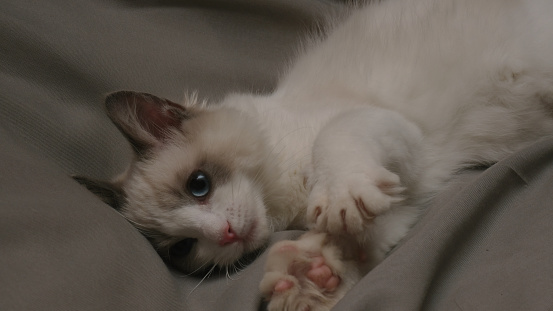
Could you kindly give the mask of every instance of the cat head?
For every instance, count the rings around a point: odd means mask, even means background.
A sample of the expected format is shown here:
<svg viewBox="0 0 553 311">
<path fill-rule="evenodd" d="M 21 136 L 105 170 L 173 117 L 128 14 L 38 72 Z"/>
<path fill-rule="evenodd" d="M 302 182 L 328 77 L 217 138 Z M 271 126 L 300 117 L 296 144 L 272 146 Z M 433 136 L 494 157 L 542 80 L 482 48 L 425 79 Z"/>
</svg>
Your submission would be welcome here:
<svg viewBox="0 0 553 311">
<path fill-rule="evenodd" d="M 132 145 L 135 152 L 135 158 L 126 172 L 111 182 L 99 182 L 80 177 L 76 179 L 114 208 L 147 237 L 162 257 L 180 270 L 190 272 L 210 267 L 231 265 L 246 254 L 256 250 L 264 245 L 271 230 L 266 211 L 266 195 L 271 186 L 270 169 L 267 165 L 268 152 L 265 139 L 254 120 L 238 110 L 219 107 L 209 108 L 204 105 L 194 105 L 194 99 L 189 99 L 186 107 L 148 94 L 122 91 L 109 95 L 106 100 L 107 114 Z"/>
</svg>

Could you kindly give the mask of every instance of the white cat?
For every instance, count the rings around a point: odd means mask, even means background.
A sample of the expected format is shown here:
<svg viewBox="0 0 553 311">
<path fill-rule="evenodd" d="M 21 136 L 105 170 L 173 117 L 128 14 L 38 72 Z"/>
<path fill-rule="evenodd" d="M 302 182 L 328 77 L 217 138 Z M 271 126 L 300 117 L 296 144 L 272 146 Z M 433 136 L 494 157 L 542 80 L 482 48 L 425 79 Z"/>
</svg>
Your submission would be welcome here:
<svg viewBox="0 0 553 311">
<path fill-rule="evenodd" d="M 493 163 L 541 138 L 553 135 L 553 0 L 387 0 L 356 10 L 324 39 L 315 42 L 301 54 L 271 95 L 232 94 L 216 105 L 207 105 L 189 97 L 182 106 L 148 94 L 121 92 L 110 95 L 106 101 L 109 116 L 130 141 L 136 152 L 136 158 L 126 172 L 111 183 L 80 180 L 101 196 L 148 237 L 162 256 L 184 271 L 195 271 L 202 268 L 233 265 L 245 254 L 256 251 L 265 245 L 271 232 L 294 228 L 312 230 L 297 241 L 282 241 L 271 249 L 261 290 L 270 301 L 269 310 L 329 310 L 363 274 L 383 259 L 388 251 L 402 239 L 435 194 L 441 190 L 454 173 L 468 166 Z"/>
</svg>

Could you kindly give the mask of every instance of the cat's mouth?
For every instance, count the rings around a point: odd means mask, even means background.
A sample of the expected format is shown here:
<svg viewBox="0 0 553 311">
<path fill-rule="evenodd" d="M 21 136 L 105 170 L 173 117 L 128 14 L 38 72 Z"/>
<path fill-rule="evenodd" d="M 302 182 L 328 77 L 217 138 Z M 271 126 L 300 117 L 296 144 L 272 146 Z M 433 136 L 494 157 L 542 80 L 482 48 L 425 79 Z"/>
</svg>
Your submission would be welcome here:
<svg viewBox="0 0 553 311">
<path fill-rule="evenodd" d="M 252 259 L 258 256 L 260 250 L 267 246 L 268 236 L 264 234 L 262 228 L 264 227 L 255 221 L 248 226 L 244 228 L 236 241 L 232 243 L 222 246 L 222 250 L 229 255 L 228 259 L 233 263 L 239 260 L 243 263 L 250 260 L 244 260 L 244 256 Z"/>
<path fill-rule="evenodd" d="M 246 252 L 253 250 L 252 248 L 252 244 L 257 244 L 255 240 L 256 240 L 256 234 L 258 226 L 257 222 L 252 222 L 252 224 L 247 228 L 240 233 L 235 233 L 229 225 L 226 239 L 218 244 L 224 247 L 224 246 L 231 245 L 238 243 L 242 244 Z"/>
</svg>

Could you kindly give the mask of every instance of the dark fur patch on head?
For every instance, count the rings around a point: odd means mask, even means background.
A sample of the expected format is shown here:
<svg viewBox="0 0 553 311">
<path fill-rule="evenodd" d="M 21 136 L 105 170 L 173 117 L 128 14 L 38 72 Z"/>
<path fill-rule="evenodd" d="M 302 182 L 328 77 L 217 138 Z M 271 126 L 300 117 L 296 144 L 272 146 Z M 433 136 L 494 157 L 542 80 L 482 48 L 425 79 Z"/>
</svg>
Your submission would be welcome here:
<svg viewBox="0 0 553 311">
<path fill-rule="evenodd" d="M 73 176 L 74 181 L 75 180 L 101 199 L 105 203 L 117 210 L 120 210 L 125 201 L 125 197 L 121 188 L 109 182 L 96 180 L 92 179 L 82 176 Z"/>
</svg>

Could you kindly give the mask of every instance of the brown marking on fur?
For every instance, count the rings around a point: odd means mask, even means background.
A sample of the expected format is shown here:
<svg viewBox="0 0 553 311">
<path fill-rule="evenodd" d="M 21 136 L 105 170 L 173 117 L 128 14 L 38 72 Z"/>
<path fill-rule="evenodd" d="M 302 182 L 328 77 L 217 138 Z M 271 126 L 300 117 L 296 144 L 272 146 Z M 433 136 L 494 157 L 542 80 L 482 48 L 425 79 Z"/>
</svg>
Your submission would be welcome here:
<svg viewBox="0 0 553 311">
<path fill-rule="evenodd" d="M 109 94 L 106 98 L 105 105 L 109 116 L 112 121 L 132 145 L 137 155 L 144 155 L 148 149 L 152 147 L 152 138 L 162 141 L 169 137 L 172 131 L 179 128 L 182 121 L 189 118 L 189 116 L 183 107 L 169 100 L 160 98 L 150 94 L 127 91 L 122 91 Z M 148 137 L 140 131 L 148 132 L 152 137 Z"/>
</svg>

